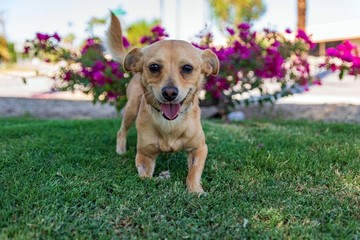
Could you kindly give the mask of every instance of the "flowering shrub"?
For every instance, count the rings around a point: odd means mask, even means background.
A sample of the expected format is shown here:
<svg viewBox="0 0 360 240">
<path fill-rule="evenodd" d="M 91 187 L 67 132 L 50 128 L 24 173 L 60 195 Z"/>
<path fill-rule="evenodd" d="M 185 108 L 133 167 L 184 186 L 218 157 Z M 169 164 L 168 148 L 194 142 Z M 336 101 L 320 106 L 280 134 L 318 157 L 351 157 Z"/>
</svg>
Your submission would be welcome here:
<svg viewBox="0 0 360 240">
<path fill-rule="evenodd" d="M 144 36 L 140 39 L 140 43 L 143 44 L 151 44 L 158 41 L 162 40 L 169 36 L 165 31 L 165 30 L 162 26 L 158 25 L 155 25 L 151 30 L 152 35 Z"/>
<path fill-rule="evenodd" d="M 53 78 L 60 79 L 54 86 L 55 89 L 63 91 L 69 91 L 79 90 L 87 94 L 92 94 L 93 98 L 93 102 L 109 103 L 115 105 L 118 110 L 122 108 L 126 102 L 126 87 L 130 79 L 130 75 L 123 72 L 121 64 L 104 56 L 100 38 L 91 38 L 87 39 L 80 52 L 73 52 L 61 46 L 60 41 L 61 39 L 57 33 L 52 35 L 37 33 L 35 39 L 26 41 L 24 45 L 24 54 L 27 56 L 35 56 L 40 58 L 47 62 L 57 63 L 61 66 L 59 70 Z M 168 36 L 165 31 L 161 26 L 158 25 L 151 29 L 151 34 L 140 39 L 141 42 L 149 44 L 163 39 L 164 37 Z M 125 48 L 129 48 L 130 45 L 127 39 L 123 36 L 123 43 Z"/>
<path fill-rule="evenodd" d="M 347 40 L 340 44 L 334 48 L 328 48 L 326 51 L 326 56 L 325 63 L 321 65 L 321 66 L 326 68 L 334 72 L 338 70 L 339 72 L 339 77 L 341 80 L 344 76 L 344 74 L 348 74 L 354 76 L 358 76 L 360 73 L 360 58 L 359 51 L 356 46 L 349 41 Z"/>
<path fill-rule="evenodd" d="M 221 69 L 219 75 L 209 77 L 204 87 L 207 93 L 225 103 L 224 106 L 232 106 L 236 104 L 242 103 L 246 104 L 255 103 L 273 102 L 279 98 L 301 91 L 308 89 L 308 86 L 314 83 L 318 83 L 318 80 L 314 81 L 310 73 L 310 67 L 306 57 L 309 50 L 315 46 L 303 30 L 299 30 L 294 40 L 289 40 L 291 32 L 288 28 L 286 32 L 288 36 L 266 29 L 262 32 L 257 32 L 252 30 L 250 25 L 246 23 L 241 23 L 235 29 L 231 28 L 226 29 L 229 36 L 227 45 L 219 48 L 213 45 L 212 40 L 212 35 L 209 33 L 201 36 L 202 40 L 199 44 L 193 44 L 200 48 L 209 48 L 213 50 L 219 58 L 221 65 Z M 272 89 L 266 86 L 266 83 L 272 83 Z"/>
<path fill-rule="evenodd" d="M 213 99 L 225 109 L 240 103 L 250 104 L 255 103 L 273 102 L 277 99 L 298 92 L 307 90 L 309 85 L 320 82 L 313 79 L 310 73 L 310 67 L 306 57 L 309 50 L 315 46 L 303 30 L 299 30 L 293 40 L 291 40 L 291 31 L 287 29 L 285 35 L 266 29 L 262 32 L 255 32 L 248 23 L 241 23 L 235 28 L 227 28 L 228 36 L 227 46 L 217 47 L 212 43 L 212 34 L 202 34 L 200 43 L 192 43 L 197 47 L 204 49 L 209 48 L 213 50 L 219 58 L 221 66 L 219 75 L 209 77 L 204 86 L 207 97 Z M 59 34 L 50 35 L 38 33 L 35 39 L 25 43 L 24 54 L 41 57 L 47 62 L 61 62 L 62 66 L 56 75 L 55 79 L 64 79 L 55 86 L 61 90 L 80 90 L 87 94 L 92 94 L 95 102 L 110 102 L 120 109 L 126 101 L 126 86 L 130 79 L 129 74 L 123 72 L 119 63 L 105 57 L 102 52 L 101 43 L 97 37 L 88 39 L 80 52 L 72 52 L 61 46 Z M 163 39 L 168 36 L 163 27 L 158 25 L 152 28 L 148 36 L 144 36 L 139 40 L 141 44 L 149 44 Z M 123 41 L 126 48 L 130 47 L 125 37 Z M 266 85 L 271 82 L 271 87 Z"/>
</svg>

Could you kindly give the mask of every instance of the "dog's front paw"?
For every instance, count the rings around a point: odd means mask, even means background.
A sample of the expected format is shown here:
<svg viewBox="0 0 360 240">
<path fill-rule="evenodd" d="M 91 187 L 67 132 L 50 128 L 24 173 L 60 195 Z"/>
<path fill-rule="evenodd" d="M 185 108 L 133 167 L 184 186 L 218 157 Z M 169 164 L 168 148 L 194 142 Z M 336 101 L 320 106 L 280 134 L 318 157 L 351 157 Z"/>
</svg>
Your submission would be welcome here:
<svg viewBox="0 0 360 240">
<path fill-rule="evenodd" d="M 187 187 L 189 193 L 196 193 L 200 195 L 206 194 L 205 193 L 201 185 L 191 185 Z"/>
<path fill-rule="evenodd" d="M 126 146 L 117 145 L 116 148 L 116 152 L 120 155 L 122 155 L 126 153 Z"/>
<path fill-rule="evenodd" d="M 126 153 L 126 138 L 120 137 L 118 137 L 117 142 L 116 148 L 116 152 L 120 155 L 122 155 Z"/>
</svg>

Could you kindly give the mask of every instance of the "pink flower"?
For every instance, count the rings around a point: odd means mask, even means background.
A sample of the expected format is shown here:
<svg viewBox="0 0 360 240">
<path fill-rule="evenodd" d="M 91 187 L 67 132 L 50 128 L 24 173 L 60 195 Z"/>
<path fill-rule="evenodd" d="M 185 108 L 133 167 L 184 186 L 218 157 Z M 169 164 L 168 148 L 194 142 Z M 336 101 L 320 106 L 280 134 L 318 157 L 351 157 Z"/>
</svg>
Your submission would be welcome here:
<svg viewBox="0 0 360 240">
<path fill-rule="evenodd" d="M 83 68 L 82 67 L 81 73 L 86 77 L 91 77 L 92 74 L 91 71 L 87 70 L 89 69 Z"/>
<path fill-rule="evenodd" d="M 165 30 L 162 26 L 158 25 L 157 25 L 155 26 L 151 29 L 151 32 L 156 34 L 161 37 L 165 36 L 166 38 L 168 35 L 169 34 L 165 33 Z"/>
<path fill-rule="evenodd" d="M 86 40 L 86 45 L 89 45 L 90 46 L 95 44 L 95 40 L 91 38 L 90 38 Z"/>
<path fill-rule="evenodd" d="M 297 38 L 303 39 L 305 42 L 306 43 L 309 45 L 310 49 L 312 49 L 316 47 L 316 44 L 312 42 L 307 34 L 303 30 L 299 29 L 297 34 L 296 37 Z"/>
<path fill-rule="evenodd" d="M 277 48 L 281 46 L 281 43 L 280 42 L 276 40 L 272 45 L 272 46 Z"/>
<path fill-rule="evenodd" d="M 332 57 L 337 57 L 338 55 L 338 51 L 334 48 L 330 48 L 326 49 L 326 55 Z"/>
<path fill-rule="evenodd" d="M 106 83 L 106 79 L 102 72 L 98 71 L 97 71 L 93 73 L 93 79 L 96 85 L 97 84 L 98 86 L 102 86 Z"/>
<path fill-rule="evenodd" d="M 110 61 L 109 64 L 112 70 L 113 71 L 117 71 L 119 68 L 120 64 L 119 63 L 114 61 Z"/>
<path fill-rule="evenodd" d="M 144 43 L 148 42 L 149 38 L 148 40 L 148 37 L 144 36 L 140 38 L 140 43 L 142 44 L 146 44 Z"/>
<path fill-rule="evenodd" d="M 117 100 L 115 99 L 120 95 L 112 91 L 108 91 L 107 94 L 107 98 L 111 101 Z"/>
<path fill-rule="evenodd" d="M 131 45 L 130 44 L 127 38 L 123 36 L 122 38 L 123 44 L 124 47 L 127 48 Z"/>
<path fill-rule="evenodd" d="M 338 45 L 337 48 L 340 51 L 347 52 L 351 52 L 356 49 L 356 45 L 352 44 L 349 40 L 345 40 L 343 43 Z"/>
<path fill-rule="evenodd" d="M 244 30 L 249 30 L 251 26 L 249 23 L 243 22 L 245 23 L 242 23 L 237 26 L 239 28 L 237 29 Z"/>
<path fill-rule="evenodd" d="M 353 62 L 354 60 L 354 56 L 349 52 L 344 53 L 341 57 L 341 59 L 348 62 Z"/>
<path fill-rule="evenodd" d="M 285 70 L 283 66 L 285 62 L 285 60 L 277 49 L 272 47 L 270 47 L 266 50 L 266 54 L 263 59 L 263 66 L 260 68 L 255 70 L 255 75 L 262 78 L 283 78 Z"/>
<path fill-rule="evenodd" d="M 26 54 L 29 54 L 30 47 L 29 46 L 25 46 L 24 48 L 24 52 L 22 53 Z"/>
<path fill-rule="evenodd" d="M 322 84 L 321 80 L 322 79 L 318 78 L 314 80 L 313 83 L 315 85 L 321 86 Z"/>
<path fill-rule="evenodd" d="M 330 67 L 329 67 L 331 71 L 335 72 L 337 70 L 337 66 L 334 64 L 330 64 Z"/>
<path fill-rule="evenodd" d="M 36 33 L 36 36 L 39 41 L 47 41 L 50 37 L 48 34 Z"/>
<path fill-rule="evenodd" d="M 240 31 L 239 36 L 243 41 L 247 41 L 250 36 L 249 32 L 246 30 L 244 31 Z"/>
<path fill-rule="evenodd" d="M 201 46 L 195 43 L 191 43 L 193 46 L 202 50 L 209 48 L 205 46 Z M 214 51 L 215 53 L 217 52 L 215 51 Z"/>
<path fill-rule="evenodd" d="M 59 42 L 60 42 L 61 38 L 56 32 L 52 37 L 55 39 Z"/>
<path fill-rule="evenodd" d="M 233 28 L 231 28 L 227 27 L 226 29 L 228 33 L 232 36 L 236 33 L 235 32 Z"/>
<path fill-rule="evenodd" d="M 97 71 L 101 71 L 105 69 L 105 65 L 104 64 L 101 60 L 97 60 L 97 62 L 96 60 L 92 66 L 92 68 L 94 72 Z"/>
<path fill-rule="evenodd" d="M 66 81 L 70 81 L 71 79 L 71 74 L 72 76 L 71 71 L 67 71 L 67 73 L 66 71 L 64 75 L 63 73 L 63 79 Z"/>
<path fill-rule="evenodd" d="M 291 29 L 288 28 L 284 31 L 288 34 L 291 34 L 292 33 Z"/>
</svg>

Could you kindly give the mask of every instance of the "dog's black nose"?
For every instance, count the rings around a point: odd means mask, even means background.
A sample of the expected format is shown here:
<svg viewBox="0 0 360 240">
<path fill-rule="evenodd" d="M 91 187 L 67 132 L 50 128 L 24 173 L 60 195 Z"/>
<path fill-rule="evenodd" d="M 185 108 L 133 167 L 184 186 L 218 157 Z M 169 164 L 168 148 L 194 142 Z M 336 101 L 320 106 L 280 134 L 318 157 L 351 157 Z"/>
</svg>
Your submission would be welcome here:
<svg viewBox="0 0 360 240">
<path fill-rule="evenodd" d="M 173 101 L 178 95 L 178 89 L 175 87 L 169 86 L 165 86 L 167 87 L 163 87 L 161 91 L 162 91 L 162 95 L 165 99 L 169 101 Z"/>
</svg>

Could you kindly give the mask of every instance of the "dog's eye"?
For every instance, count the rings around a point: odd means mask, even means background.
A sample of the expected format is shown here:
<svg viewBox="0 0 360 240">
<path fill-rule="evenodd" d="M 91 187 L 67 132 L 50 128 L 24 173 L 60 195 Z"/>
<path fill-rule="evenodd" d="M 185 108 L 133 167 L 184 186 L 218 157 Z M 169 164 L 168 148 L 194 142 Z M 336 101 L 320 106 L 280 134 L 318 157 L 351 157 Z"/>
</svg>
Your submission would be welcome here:
<svg viewBox="0 0 360 240">
<path fill-rule="evenodd" d="M 155 73 L 159 72 L 161 68 L 158 64 L 151 64 L 149 67 L 150 72 Z"/>
<path fill-rule="evenodd" d="M 182 67 L 182 71 L 187 74 L 191 73 L 193 71 L 193 67 L 190 65 L 185 65 Z"/>
</svg>

